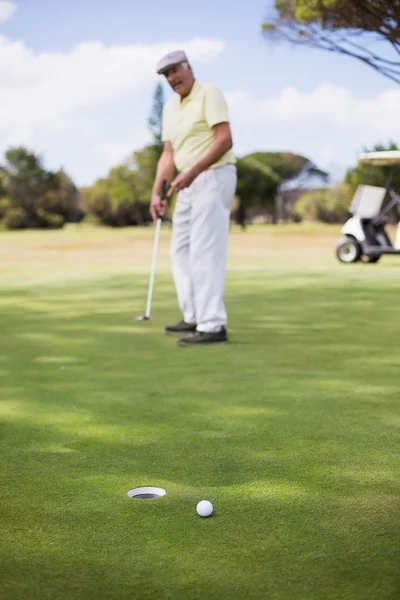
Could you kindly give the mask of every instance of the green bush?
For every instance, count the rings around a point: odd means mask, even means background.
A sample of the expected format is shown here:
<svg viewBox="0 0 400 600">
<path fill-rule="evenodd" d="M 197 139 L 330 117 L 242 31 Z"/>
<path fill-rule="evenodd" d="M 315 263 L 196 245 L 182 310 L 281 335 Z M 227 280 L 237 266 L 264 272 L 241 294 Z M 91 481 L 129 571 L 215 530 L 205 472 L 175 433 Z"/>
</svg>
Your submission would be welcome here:
<svg viewBox="0 0 400 600">
<path fill-rule="evenodd" d="M 65 223 L 65 217 L 59 214 L 47 212 L 42 209 L 38 209 L 36 215 L 37 219 L 38 227 L 48 229 L 59 229 L 63 227 Z"/>
<path fill-rule="evenodd" d="M 28 220 L 25 211 L 21 208 L 10 208 L 6 213 L 2 221 L 3 226 L 7 229 L 11 230 L 20 229 L 24 229 L 28 227 Z"/>
<path fill-rule="evenodd" d="M 92 197 L 88 199 L 88 213 L 96 219 L 101 223 L 109 226 L 113 225 L 113 212 L 112 201 L 107 193 L 102 193 L 102 194 Z"/>
<path fill-rule="evenodd" d="M 107 192 L 102 194 L 89 196 L 87 198 L 87 211 L 91 218 L 96 222 L 107 226 L 116 227 L 121 227 L 138 225 L 142 225 L 149 221 L 149 203 L 141 202 L 125 198 L 118 200 L 113 199 Z"/>
<path fill-rule="evenodd" d="M 352 197 L 350 186 L 346 185 L 341 185 L 332 188 L 317 190 L 304 194 L 295 205 L 294 211 L 301 219 L 314 221 L 318 221 L 326 223 L 343 223 L 346 219 L 348 215 L 348 208 Z"/>
<path fill-rule="evenodd" d="M 0 221 L 4 218 L 7 212 L 10 208 L 10 203 L 8 198 L 3 198 L 5 197 L 1 198 L 0 199 Z"/>
<path fill-rule="evenodd" d="M 100 218 L 97 216 L 92 214 L 88 214 L 79 222 L 83 225 L 98 227 L 103 225 Z"/>
<path fill-rule="evenodd" d="M 59 228 L 63 226 L 65 221 L 76 221 L 83 216 L 79 201 L 79 196 L 77 188 L 63 170 L 52 172 L 44 169 L 40 157 L 23 147 L 15 147 L 8 150 L 4 156 L 4 160 L 0 166 L 0 217 L 3 227 L 10 229 L 33 228 Z"/>
</svg>

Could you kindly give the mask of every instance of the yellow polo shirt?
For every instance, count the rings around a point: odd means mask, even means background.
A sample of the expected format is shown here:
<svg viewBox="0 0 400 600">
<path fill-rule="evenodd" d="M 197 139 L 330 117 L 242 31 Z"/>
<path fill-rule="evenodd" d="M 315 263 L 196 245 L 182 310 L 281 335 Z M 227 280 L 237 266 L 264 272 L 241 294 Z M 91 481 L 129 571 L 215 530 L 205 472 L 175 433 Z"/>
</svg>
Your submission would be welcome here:
<svg viewBox="0 0 400 600">
<path fill-rule="evenodd" d="M 162 140 L 170 142 L 173 149 L 175 166 L 179 172 L 185 172 L 194 166 L 207 152 L 214 142 L 214 133 L 212 127 L 217 124 L 229 121 L 227 104 L 223 95 L 214 85 L 207 83 L 201 83 L 196 80 L 189 95 L 181 101 L 180 95 L 165 103 L 163 111 L 163 123 Z M 236 159 L 231 149 L 210 167 L 214 168 L 229 164 L 236 164 Z"/>
</svg>

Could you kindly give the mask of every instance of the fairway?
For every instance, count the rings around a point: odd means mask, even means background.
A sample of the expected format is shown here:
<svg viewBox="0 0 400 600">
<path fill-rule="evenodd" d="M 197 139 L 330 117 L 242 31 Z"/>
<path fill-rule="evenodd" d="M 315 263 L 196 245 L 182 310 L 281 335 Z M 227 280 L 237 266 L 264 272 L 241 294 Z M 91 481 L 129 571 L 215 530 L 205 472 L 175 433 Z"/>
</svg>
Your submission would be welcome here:
<svg viewBox="0 0 400 600">
<path fill-rule="evenodd" d="M 385 257 L 377 265 L 340 265 L 333 256 L 340 229 L 321 225 L 256 226 L 245 233 L 233 228 L 230 243 L 226 301 L 229 317 L 230 345 L 210 348 L 182 349 L 163 332 L 164 325 L 179 320 L 168 256 L 170 229 L 162 232 L 151 323 L 138 323 L 133 319 L 144 312 L 154 229 L 110 230 L 70 227 L 62 231 L 0 233 L 0 382 L 1 440 L 0 596 L 6 600 L 156 600 L 397 600 L 400 596 L 399 441 L 400 335 L 398 330 L 400 259 Z M 126 492 L 139 486 L 157 486 L 166 489 L 165 497 L 151 500 L 130 500 Z M 212 501 L 215 515 L 204 520 L 195 513 L 200 499 Z"/>
</svg>

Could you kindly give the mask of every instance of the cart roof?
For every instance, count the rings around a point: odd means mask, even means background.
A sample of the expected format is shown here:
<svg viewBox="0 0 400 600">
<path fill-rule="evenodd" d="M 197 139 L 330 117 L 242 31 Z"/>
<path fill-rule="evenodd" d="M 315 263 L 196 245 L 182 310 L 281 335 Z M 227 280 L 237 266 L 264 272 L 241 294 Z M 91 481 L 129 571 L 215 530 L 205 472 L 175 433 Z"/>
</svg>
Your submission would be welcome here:
<svg viewBox="0 0 400 600">
<path fill-rule="evenodd" d="M 359 160 L 359 164 L 367 164 L 379 166 L 400 166 L 400 150 L 394 151 L 386 151 L 370 152 L 361 154 Z"/>
</svg>

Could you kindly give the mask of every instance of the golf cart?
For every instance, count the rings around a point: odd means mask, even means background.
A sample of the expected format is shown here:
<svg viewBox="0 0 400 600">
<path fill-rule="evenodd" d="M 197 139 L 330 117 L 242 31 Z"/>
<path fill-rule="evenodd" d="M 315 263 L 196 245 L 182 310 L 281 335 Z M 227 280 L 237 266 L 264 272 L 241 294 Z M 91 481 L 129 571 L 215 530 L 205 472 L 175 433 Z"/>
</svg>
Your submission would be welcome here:
<svg viewBox="0 0 400 600">
<path fill-rule="evenodd" d="M 352 215 L 342 228 L 341 232 L 344 236 L 338 243 L 336 247 L 336 255 L 341 263 L 354 263 L 358 261 L 376 263 L 383 254 L 400 254 L 400 223 L 398 222 L 396 237 L 393 245 L 389 238 L 384 226 L 388 224 L 387 216 L 400 202 L 400 195 L 390 188 L 395 168 L 400 168 L 400 151 L 382 151 L 380 152 L 371 152 L 362 154 L 359 160 L 359 164 L 367 165 L 392 167 L 385 187 L 381 187 L 366 185 L 359 185 L 349 207 L 349 213 Z M 384 205 L 386 198 L 388 202 Z"/>
</svg>

